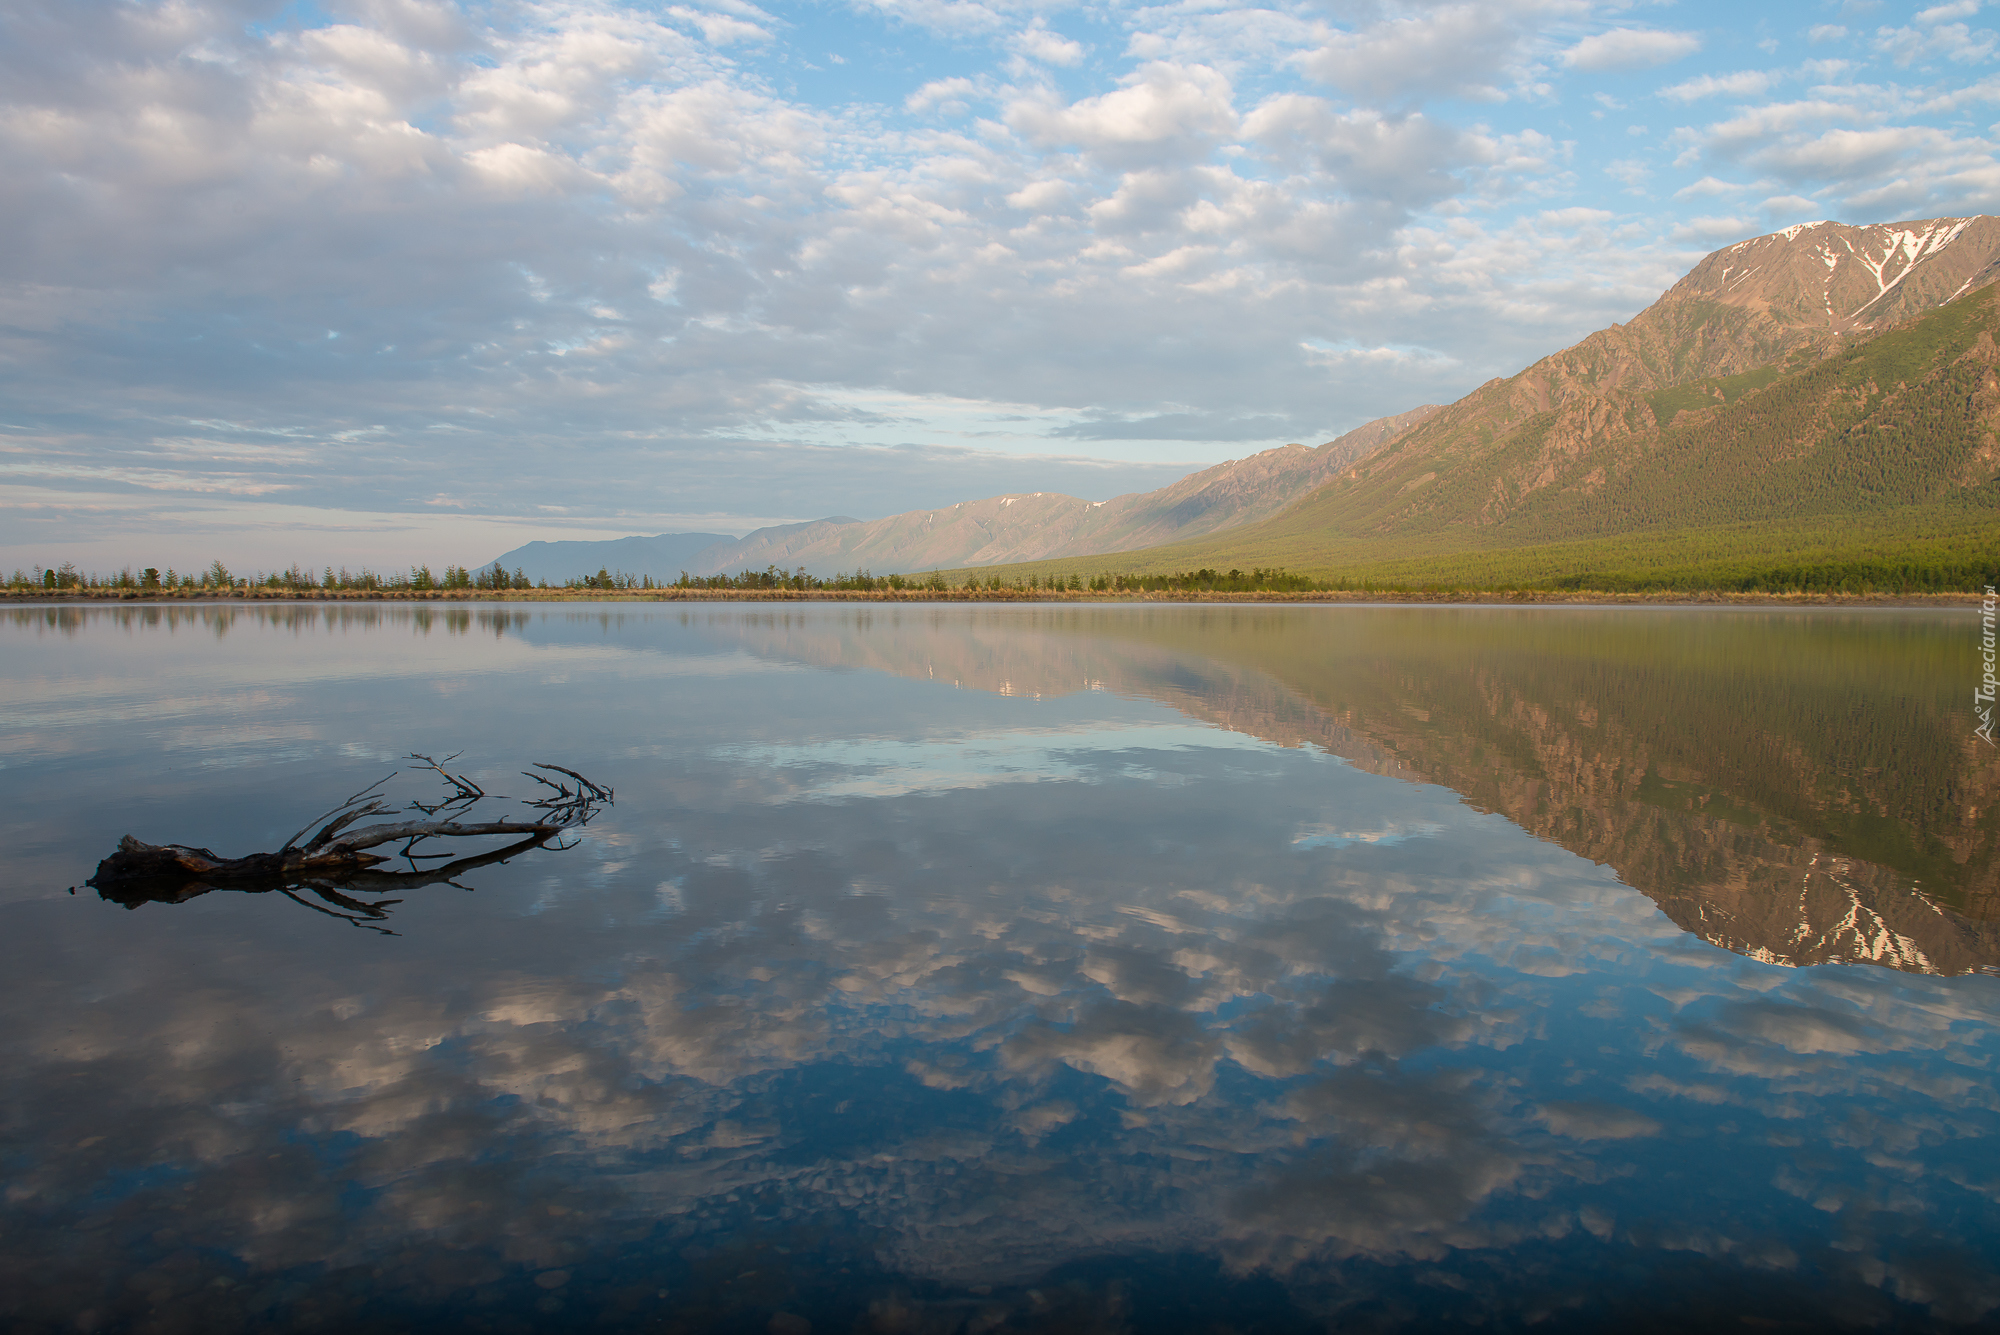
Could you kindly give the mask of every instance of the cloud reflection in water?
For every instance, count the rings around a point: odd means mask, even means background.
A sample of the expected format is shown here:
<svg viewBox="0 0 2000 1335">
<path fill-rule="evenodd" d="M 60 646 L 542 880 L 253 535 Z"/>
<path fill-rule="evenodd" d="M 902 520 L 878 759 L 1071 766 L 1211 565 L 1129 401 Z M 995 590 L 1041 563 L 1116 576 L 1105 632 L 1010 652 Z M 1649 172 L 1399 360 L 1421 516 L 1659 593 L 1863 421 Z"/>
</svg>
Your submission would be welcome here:
<svg viewBox="0 0 2000 1335">
<path fill-rule="evenodd" d="M 28 897 L 7 908 L 9 1125 L 4 1284 L 17 1323 L 194 1329 L 393 1309 L 460 1318 L 761 1321 L 773 1311 L 942 1331 L 980 1311 L 1020 1329 L 1053 1322 L 1048 1276 L 1163 1254 L 1214 1257 L 1216 1291 L 1262 1268 L 1303 1315 L 1446 1320 L 1495 1308 L 1600 1319 L 1636 1294 L 1762 1293 L 1862 1321 L 1969 1322 L 2000 1304 L 1990 1245 L 2000 1210 L 1992 1038 L 2000 981 L 1763 965 L 1692 938 L 1609 872 L 1437 787 L 1384 777 L 1326 753 L 1192 724 L 1160 703 L 1107 692 L 1023 701 L 880 674 L 691 672 L 736 652 L 729 638 L 661 615 L 628 644 L 616 627 L 503 647 L 523 668 L 480 676 L 484 707 L 546 711 L 573 755 L 601 745 L 620 804 L 561 865 L 510 865 L 470 896 L 412 900 L 395 942 L 338 940 L 266 903 L 205 901 L 114 916 L 87 902 Z M 413 724 L 474 728 L 480 708 L 422 690 L 421 665 L 385 693 L 378 654 L 360 698 L 386 702 L 359 740 L 338 707 L 307 721 L 332 768 L 342 748 Z M 11 795 L 95 847 L 58 769 L 35 795 L 10 769 Z M 227 652 L 328 659 L 339 647 L 248 627 Z M 109 723 L 65 725 L 72 754 L 125 747 L 133 771 L 156 759 Z M 1113 1269 L 1075 1290 L 1107 1330 L 1132 1316 Z M 297 713 L 295 697 L 238 718 L 239 729 Z"/>
</svg>

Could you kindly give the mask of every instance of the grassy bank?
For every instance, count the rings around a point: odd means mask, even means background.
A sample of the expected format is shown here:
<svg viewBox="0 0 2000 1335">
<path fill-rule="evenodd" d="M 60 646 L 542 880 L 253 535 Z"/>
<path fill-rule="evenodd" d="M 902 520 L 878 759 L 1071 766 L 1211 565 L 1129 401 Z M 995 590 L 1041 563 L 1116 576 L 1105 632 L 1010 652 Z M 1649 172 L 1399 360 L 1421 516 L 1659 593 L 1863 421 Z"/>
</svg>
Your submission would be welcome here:
<svg viewBox="0 0 2000 1335">
<path fill-rule="evenodd" d="M 1226 532 L 1206 541 L 1125 553 L 942 572 L 947 581 L 1135 578 L 1202 569 L 1280 567 L 1317 585 L 1363 589 L 1488 589 L 1550 592 L 1767 593 L 1976 592 L 2000 580 L 2000 524 L 1992 512 L 1959 505 L 1914 507 L 1875 516 L 1750 522 L 1699 528 L 1666 528 L 1601 537 L 1513 544 L 1496 543 L 1490 530 L 1396 538 L 1345 539 L 1320 533 Z"/>
</svg>

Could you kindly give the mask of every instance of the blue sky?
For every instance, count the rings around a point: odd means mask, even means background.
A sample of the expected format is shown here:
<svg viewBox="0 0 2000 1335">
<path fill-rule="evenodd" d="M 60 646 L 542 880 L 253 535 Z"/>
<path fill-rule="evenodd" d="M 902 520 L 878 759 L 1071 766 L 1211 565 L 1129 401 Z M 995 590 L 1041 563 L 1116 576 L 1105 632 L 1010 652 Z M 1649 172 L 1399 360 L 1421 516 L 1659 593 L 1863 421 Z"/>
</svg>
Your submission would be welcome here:
<svg viewBox="0 0 2000 1335">
<path fill-rule="evenodd" d="M 1104 5 L 1041 0 L 687 0 L 673 4 L 0 0 L 0 488 L 0 565 L 479 561 L 527 539 L 746 528 L 837 513 L 868 517 L 1014 490 L 1060 490 L 1098 500 L 1290 440 L 1314 444 L 1379 415 L 1453 397 L 1647 305 L 1707 250 L 1802 220 L 1890 221 L 2000 208 L 2000 14 L 1979 3 L 1658 4 L 1544 0 L 1473 4 Z"/>
</svg>

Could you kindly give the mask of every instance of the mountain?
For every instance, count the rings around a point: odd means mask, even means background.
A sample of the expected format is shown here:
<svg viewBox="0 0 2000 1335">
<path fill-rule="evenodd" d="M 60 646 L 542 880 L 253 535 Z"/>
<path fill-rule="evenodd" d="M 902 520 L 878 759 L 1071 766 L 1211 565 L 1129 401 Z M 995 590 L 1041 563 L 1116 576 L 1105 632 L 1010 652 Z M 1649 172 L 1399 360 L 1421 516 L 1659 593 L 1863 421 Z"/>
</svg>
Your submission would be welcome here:
<svg viewBox="0 0 2000 1335">
<path fill-rule="evenodd" d="M 1432 404 L 1371 422 L 1314 449 L 1291 444 L 1196 472 L 1163 489 L 1095 502 L 1051 492 L 1005 494 L 934 510 L 908 512 L 869 522 L 829 520 L 755 532 L 736 543 L 704 551 L 690 573 L 707 574 L 748 569 L 804 567 L 818 575 L 863 569 L 884 573 L 973 564 L 991 564 L 1132 550 L 1227 530 L 1272 516 L 1439 410 Z"/>
<path fill-rule="evenodd" d="M 1143 561 L 1096 562 L 1079 569 L 1159 570 L 1261 564 L 1327 571 L 1363 568 L 1391 578 L 1400 570 L 1519 571 L 1523 562 L 1475 561 L 1468 555 L 1567 543 L 1599 546 L 1564 554 L 1571 568 L 1624 559 L 1634 535 L 1683 534 L 1655 555 L 1670 563 L 1705 545 L 1686 535 L 1738 526 L 1789 526 L 1775 548 L 1828 555 L 1940 526 L 1973 540 L 1995 520 L 2000 384 L 1995 378 L 1993 283 L 2000 278 L 2000 218 L 1976 217 L 1855 227 L 1826 223 L 1795 227 L 1716 251 L 1631 323 L 1603 330 L 1507 379 L 1494 380 L 1407 430 L 1281 515 L 1214 539 L 1148 551 Z M 1704 548 L 1727 553 L 1734 540 L 1723 534 Z"/>
<path fill-rule="evenodd" d="M 1818 224 L 1744 242 L 1711 255 L 1630 324 L 1606 329 L 1504 381 L 1495 381 L 1443 410 L 1315 498 L 1325 521 L 1359 533 L 1457 526 L 1497 527 L 1530 515 L 1548 536 L 1589 524 L 1552 522 L 1627 499 L 1622 493 L 1656 494 L 1658 479 L 1632 472 L 1668 445 L 1674 476 L 1685 485 L 1713 487 L 1719 475 L 1690 465 L 1720 462 L 1687 458 L 1690 431 L 1666 438 L 1678 414 L 1721 406 L 1723 420 L 1703 423 L 1707 440 L 1734 440 L 1757 432 L 1775 401 L 1797 396 L 1800 374 L 1897 324 L 2000 277 L 2000 217 L 1861 227 Z M 1776 455 L 1793 459 L 1816 444 L 1833 405 L 1821 401 L 1786 433 Z M 1763 387 L 1757 373 L 1775 367 L 1795 373 L 1794 382 L 1748 406 L 1730 400 Z M 1810 376 L 1808 398 L 1855 393 L 1854 376 Z M 1878 385 L 1861 409 L 1881 411 L 1882 395 L 1908 392 Z M 1877 366 L 1849 355 L 1871 386 Z M 1642 521 L 1662 522 L 1675 517 L 1651 506 Z M 1849 411 L 1838 425 L 1852 427 L 1862 414 Z M 1693 385 L 1694 394 L 1661 392 Z"/>
<path fill-rule="evenodd" d="M 521 570 L 531 580 L 559 585 L 568 580 L 594 574 L 600 569 L 672 579 L 682 569 L 692 568 L 702 550 L 737 541 L 732 535 L 709 533 L 666 533 L 649 537 L 635 536 L 603 541 L 533 541 L 495 558 L 505 571 Z M 487 561 L 482 568 L 491 567 L 495 561 Z"/>
<path fill-rule="evenodd" d="M 683 571 L 696 575 L 803 566 L 817 576 L 866 569 L 877 574 L 927 570 L 949 565 L 1010 562 L 1132 550 L 1210 534 L 1269 518 L 1438 411 L 1437 405 L 1426 405 L 1370 422 L 1316 448 L 1288 445 L 1193 473 L 1163 489 L 1094 502 L 1054 492 L 1013 493 L 926 511 L 914 511 L 866 522 L 843 516 L 763 528 L 739 538 L 716 534 L 671 534 L 600 541 L 531 542 L 496 558 L 503 568 L 557 584 L 604 570 L 670 582 Z"/>
</svg>

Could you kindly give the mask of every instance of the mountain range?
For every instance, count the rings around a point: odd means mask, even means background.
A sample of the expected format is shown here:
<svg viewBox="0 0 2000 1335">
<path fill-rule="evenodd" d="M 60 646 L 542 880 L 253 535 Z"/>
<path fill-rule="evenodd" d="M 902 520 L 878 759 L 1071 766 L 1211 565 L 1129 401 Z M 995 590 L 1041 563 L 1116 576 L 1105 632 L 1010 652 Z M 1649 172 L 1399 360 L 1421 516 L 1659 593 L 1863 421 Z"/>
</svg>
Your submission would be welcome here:
<svg viewBox="0 0 2000 1335">
<path fill-rule="evenodd" d="M 1600 331 L 1506 379 L 1495 379 L 1401 434 L 1278 516 L 1205 540 L 1062 569 L 1153 571 L 1258 564 L 1397 580 L 1442 576 L 1470 583 L 1561 581 L 1582 571 L 1681 572 L 1710 583 L 1751 569 L 1818 564 L 1994 566 L 2000 517 L 2000 380 L 1995 380 L 2000 219 L 1982 216 L 1857 227 L 1826 223 L 1796 227 L 1716 251 L 1632 322 Z"/>
<path fill-rule="evenodd" d="M 1617 507 L 1620 491 L 1653 490 L 1648 462 L 1665 446 L 1687 455 L 1690 442 L 1742 438 L 1745 427 L 1769 417 L 1775 381 L 1812 370 L 1908 319 L 2000 278 L 2000 218 L 1975 218 L 1856 228 L 1827 223 L 1789 229 L 1713 253 L 1629 325 L 1609 327 L 1505 380 L 1492 381 L 1393 441 L 1314 497 L 1316 521 L 1358 534 L 1524 525 L 1544 537 L 1591 524 L 1591 512 Z M 1846 406 L 1879 409 L 1888 397 L 1909 393 L 1909 384 L 1838 385 L 1839 376 L 1819 375 L 1810 388 L 1850 399 Z M 1676 458 L 1668 469 L 1684 487 L 1704 488 L 1722 476 L 1702 465 L 1720 461 Z M 1816 402 L 1799 425 L 1809 432 L 1841 416 L 1834 404 Z M 1776 453 L 1796 459 L 1807 441 L 1787 441 Z M 1764 389 L 1755 408 L 1735 410 L 1742 395 Z M 1673 507 L 1685 513 L 1685 490 Z M 1991 468 L 1964 481 L 1985 481 Z"/>
<path fill-rule="evenodd" d="M 1195 538 L 1269 518 L 1439 410 L 1427 405 L 1370 422 L 1316 448 L 1293 444 L 1200 470 L 1164 488 L 1095 502 L 1054 492 L 1013 493 L 866 522 L 844 517 L 762 528 L 739 539 L 715 534 L 669 534 L 594 542 L 533 542 L 497 557 L 504 570 L 521 569 L 530 579 L 558 582 L 603 570 L 673 580 L 682 570 L 694 576 L 777 567 L 823 576 L 866 569 L 878 574 L 973 564 L 995 564 L 1129 551 Z"/>
<path fill-rule="evenodd" d="M 1711 253 L 1648 309 L 1441 408 L 1428 405 L 1368 424 L 1316 449 L 1290 445 L 1195 473 L 1167 488 L 1096 503 L 1051 493 L 1015 494 L 869 521 L 826 519 L 708 544 L 672 570 L 617 566 L 606 544 L 530 544 L 565 548 L 563 559 L 654 575 L 802 566 L 815 574 L 1010 567 L 1009 575 L 1272 566 L 1321 575 L 1355 572 L 1393 579 L 1446 572 L 1471 582 L 1559 580 L 1581 572 L 1693 570 L 1707 579 L 1741 566 L 1820 562 L 1991 563 L 2000 508 L 2000 358 L 1994 285 L 2000 278 L 2000 218 L 1983 216 L 1857 226 L 1826 222 L 1796 226 Z"/>
</svg>

